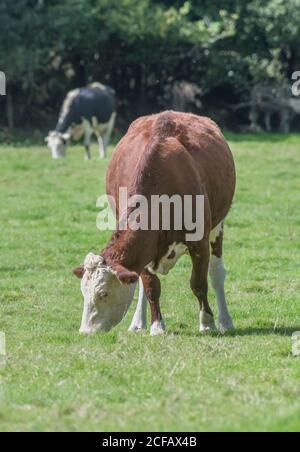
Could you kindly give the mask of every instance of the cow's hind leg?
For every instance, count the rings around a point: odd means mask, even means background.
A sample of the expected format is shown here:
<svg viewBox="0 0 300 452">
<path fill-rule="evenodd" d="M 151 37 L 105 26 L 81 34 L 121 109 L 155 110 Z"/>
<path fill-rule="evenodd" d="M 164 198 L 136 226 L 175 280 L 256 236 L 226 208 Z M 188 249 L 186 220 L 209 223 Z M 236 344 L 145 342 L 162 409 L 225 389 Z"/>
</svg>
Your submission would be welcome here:
<svg viewBox="0 0 300 452">
<path fill-rule="evenodd" d="M 213 314 L 208 301 L 208 283 L 209 251 L 209 243 L 207 238 L 198 243 L 196 249 L 193 248 L 189 249 L 193 264 L 193 268 L 191 280 L 191 288 L 194 294 L 198 298 L 200 309 L 200 332 L 207 332 L 216 330 Z"/>
<path fill-rule="evenodd" d="M 140 277 L 139 284 L 139 296 L 137 305 L 136 310 L 129 328 L 129 331 L 134 332 L 138 332 L 146 329 L 147 327 L 147 299 L 144 288 L 143 283 L 141 278 Z"/>
<path fill-rule="evenodd" d="M 212 231 L 210 236 L 210 240 L 212 251 L 210 262 L 210 275 L 212 286 L 215 291 L 217 300 L 219 315 L 218 319 L 219 323 L 219 328 L 222 333 L 225 333 L 226 331 L 234 329 L 233 322 L 228 310 L 225 293 L 224 286 L 226 276 L 226 272 L 224 266 L 222 257 L 223 249 L 223 223 L 218 226 Z"/>
<path fill-rule="evenodd" d="M 100 159 L 102 159 L 106 158 L 106 150 L 102 136 L 99 132 L 96 133 L 99 149 L 99 155 Z"/>
<path fill-rule="evenodd" d="M 104 142 L 104 146 L 106 149 L 109 144 L 113 130 L 115 125 L 116 117 L 116 112 L 113 112 L 109 121 L 107 125 L 107 129 L 103 140 Z"/>
<path fill-rule="evenodd" d="M 141 275 L 145 291 L 146 296 L 150 305 L 151 315 L 151 328 L 150 332 L 151 336 L 162 335 L 165 331 L 165 326 L 162 317 L 160 309 L 160 301 L 161 287 L 159 278 L 145 270 Z"/>
</svg>

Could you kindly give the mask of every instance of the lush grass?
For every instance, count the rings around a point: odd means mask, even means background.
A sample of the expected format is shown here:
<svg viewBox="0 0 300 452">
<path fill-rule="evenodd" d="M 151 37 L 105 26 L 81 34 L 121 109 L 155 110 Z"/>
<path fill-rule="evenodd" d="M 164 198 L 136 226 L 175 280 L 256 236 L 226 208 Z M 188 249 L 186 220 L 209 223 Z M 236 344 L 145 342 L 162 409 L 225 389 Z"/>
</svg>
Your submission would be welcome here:
<svg viewBox="0 0 300 452">
<path fill-rule="evenodd" d="M 66 161 L 52 161 L 45 149 L 38 147 L 0 148 L 1 237 L 0 286 L 0 329 L 6 333 L 8 358 L 7 367 L 0 369 L 0 430 L 91 430 L 95 431 L 178 430 L 271 430 L 300 430 L 300 359 L 291 356 L 291 333 L 300 329 L 299 280 L 300 187 L 299 183 L 300 141 L 298 137 L 246 137 L 229 135 L 236 160 L 239 182 L 235 202 L 227 222 L 225 253 L 228 273 L 227 288 L 231 311 L 237 327 L 237 334 L 232 336 L 201 336 L 198 332 L 198 306 L 189 288 L 190 262 L 184 257 L 169 276 L 163 279 L 162 307 L 169 333 L 164 337 L 150 338 L 148 334 L 130 335 L 127 330 L 133 308 L 122 324 L 109 334 L 83 338 L 78 334 L 82 305 L 78 282 L 69 271 L 90 251 L 99 251 L 109 237 L 96 229 L 96 198 L 103 192 L 107 162 L 96 160 L 84 162 L 82 149 L 74 148 Z"/>
</svg>

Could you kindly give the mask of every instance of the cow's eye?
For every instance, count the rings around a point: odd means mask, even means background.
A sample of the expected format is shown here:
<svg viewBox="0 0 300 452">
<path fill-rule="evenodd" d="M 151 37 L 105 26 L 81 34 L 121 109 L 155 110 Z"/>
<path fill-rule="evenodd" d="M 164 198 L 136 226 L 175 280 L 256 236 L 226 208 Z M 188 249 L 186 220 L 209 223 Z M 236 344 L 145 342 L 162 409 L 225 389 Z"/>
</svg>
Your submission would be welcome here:
<svg viewBox="0 0 300 452">
<path fill-rule="evenodd" d="M 169 256 L 168 254 L 168 259 L 170 260 L 175 258 L 176 256 L 176 252 L 173 250 L 170 254 Z"/>
</svg>

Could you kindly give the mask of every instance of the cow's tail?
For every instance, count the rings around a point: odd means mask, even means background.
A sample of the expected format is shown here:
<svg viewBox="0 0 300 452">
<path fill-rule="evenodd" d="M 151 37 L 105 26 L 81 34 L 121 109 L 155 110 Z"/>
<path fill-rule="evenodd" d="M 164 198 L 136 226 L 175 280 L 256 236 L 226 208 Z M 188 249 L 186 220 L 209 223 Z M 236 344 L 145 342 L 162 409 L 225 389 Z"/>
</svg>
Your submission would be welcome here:
<svg viewBox="0 0 300 452">
<path fill-rule="evenodd" d="M 157 138 L 157 140 L 161 141 L 167 138 L 177 136 L 177 127 L 176 122 L 174 116 L 174 112 L 170 111 L 166 111 L 160 115 L 155 125 L 152 135 Z"/>
</svg>

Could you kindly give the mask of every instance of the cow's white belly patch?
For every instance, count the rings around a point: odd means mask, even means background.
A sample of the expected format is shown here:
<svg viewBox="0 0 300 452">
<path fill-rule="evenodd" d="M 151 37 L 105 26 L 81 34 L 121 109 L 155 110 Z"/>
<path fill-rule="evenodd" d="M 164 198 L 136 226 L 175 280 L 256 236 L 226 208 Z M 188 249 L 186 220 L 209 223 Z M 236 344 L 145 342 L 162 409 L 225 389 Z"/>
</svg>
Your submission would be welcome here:
<svg viewBox="0 0 300 452">
<path fill-rule="evenodd" d="M 92 125 L 93 131 L 97 134 L 101 135 L 105 133 L 109 126 L 111 121 L 111 119 L 106 123 L 99 123 L 96 117 L 93 117 L 92 120 Z"/>
<path fill-rule="evenodd" d="M 224 224 L 221 221 L 210 233 L 210 237 L 209 239 L 211 243 L 215 243 L 217 239 L 223 231 Z"/>
<path fill-rule="evenodd" d="M 83 120 L 83 122 L 81 124 L 77 125 L 72 128 L 71 129 L 71 134 L 73 139 L 77 141 L 81 139 L 82 138 L 84 134 L 86 129 L 86 125 Z"/>
<path fill-rule="evenodd" d="M 158 268 L 154 268 L 154 262 L 152 262 L 146 267 L 150 273 L 155 274 L 157 273 L 165 275 L 168 274 L 171 269 L 175 266 L 180 257 L 188 252 L 188 249 L 186 245 L 182 243 L 178 243 L 174 242 L 174 243 L 170 245 L 168 251 L 161 259 L 157 267 Z"/>
<path fill-rule="evenodd" d="M 81 139 L 85 133 L 88 133 L 92 135 L 93 133 L 97 136 L 104 134 L 108 128 L 111 122 L 111 118 L 107 123 L 99 123 L 96 117 L 92 117 L 91 121 L 88 120 L 83 118 L 81 123 L 70 127 L 70 132 L 74 140 L 77 141 Z"/>
</svg>

